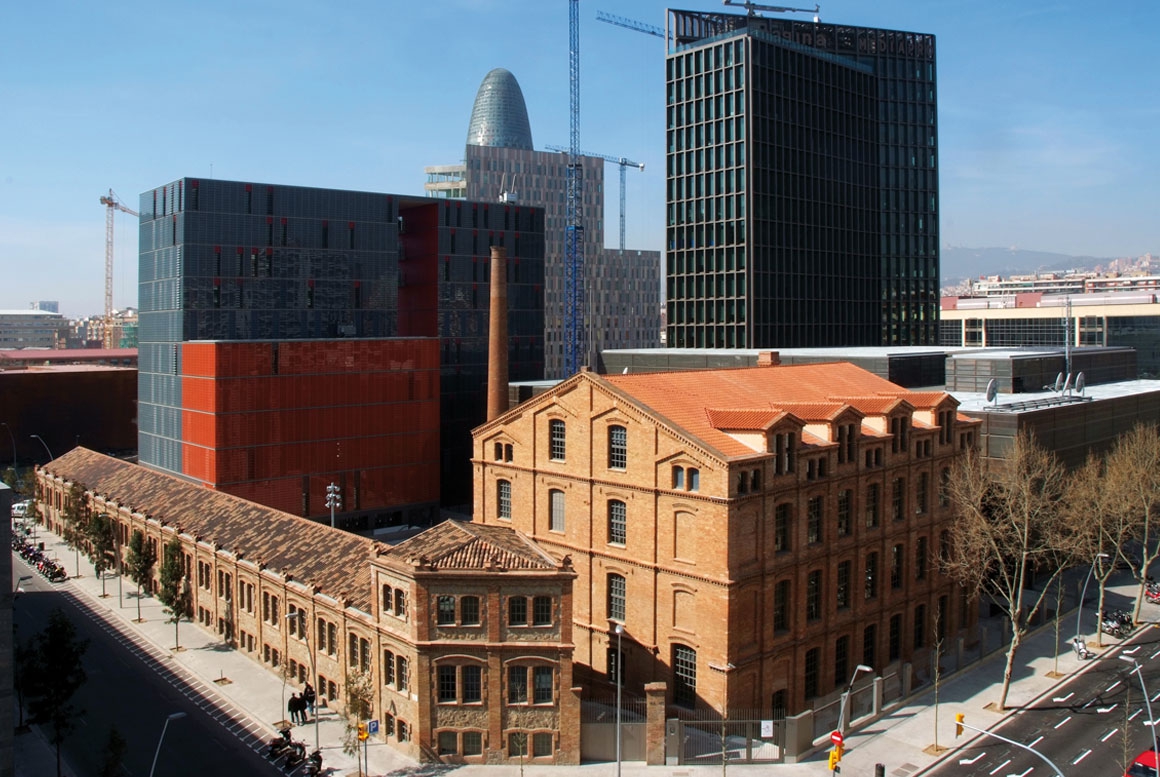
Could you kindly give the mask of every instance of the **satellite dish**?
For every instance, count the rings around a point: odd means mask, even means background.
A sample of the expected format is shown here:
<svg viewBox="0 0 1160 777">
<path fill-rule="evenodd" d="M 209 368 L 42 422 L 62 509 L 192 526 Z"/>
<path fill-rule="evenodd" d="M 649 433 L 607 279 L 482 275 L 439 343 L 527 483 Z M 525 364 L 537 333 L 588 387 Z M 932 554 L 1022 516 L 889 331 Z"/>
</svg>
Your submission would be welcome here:
<svg viewBox="0 0 1160 777">
<path fill-rule="evenodd" d="M 997 396 L 997 381 L 993 377 L 988 383 L 986 389 L 986 401 L 994 403 Z"/>
<path fill-rule="evenodd" d="M 1062 391 L 1066 393 L 1071 389 L 1072 385 L 1072 377 L 1069 372 L 1065 381 Z"/>
<path fill-rule="evenodd" d="M 1084 372 L 1079 372 L 1076 378 L 1075 386 L 1076 393 L 1082 396 L 1086 385 L 1086 378 Z"/>
<path fill-rule="evenodd" d="M 1064 375 L 1062 372 L 1057 374 L 1057 377 L 1054 384 L 1054 390 L 1057 392 L 1061 392 L 1063 388 L 1064 382 Z"/>
</svg>

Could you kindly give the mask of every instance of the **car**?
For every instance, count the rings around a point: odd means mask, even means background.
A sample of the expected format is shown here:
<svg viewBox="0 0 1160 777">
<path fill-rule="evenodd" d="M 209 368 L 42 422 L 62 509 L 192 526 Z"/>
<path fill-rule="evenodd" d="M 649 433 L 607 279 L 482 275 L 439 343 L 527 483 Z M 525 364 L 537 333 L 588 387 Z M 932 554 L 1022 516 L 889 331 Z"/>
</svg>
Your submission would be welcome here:
<svg viewBox="0 0 1160 777">
<path fill-rule="evenodd" d="M 1157 777 L 1157 755 L 1156 751 L 1150 749 L 1144 751 L 1137 756 L 1125 773 L 1124 777 Z"/>
<path fill-rule="evenodd" d="M 11 516 L 15 518 L 21 518 L 25 517 L 31 504 L 29 500 L 14 503 L 11 508 Z"/>
</svg>

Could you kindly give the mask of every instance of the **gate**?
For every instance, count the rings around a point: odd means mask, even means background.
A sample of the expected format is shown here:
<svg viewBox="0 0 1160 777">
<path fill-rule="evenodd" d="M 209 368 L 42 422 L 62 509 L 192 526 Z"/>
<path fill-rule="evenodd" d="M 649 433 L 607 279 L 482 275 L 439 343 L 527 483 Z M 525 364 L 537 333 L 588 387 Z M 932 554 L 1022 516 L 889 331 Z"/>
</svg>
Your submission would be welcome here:
<svg viewBox="0 0 1160 777">
<path fill-rule="evenodd" d="M 728 720 L 723 723 L 720 719 L 712 720 L 670 719 L 667 726 L 666 756 L 675 757 L 679 765 L 706 765 L 723 764 L 723 759 L 730 763 L 784 763 L 785 720 Z"/>
<path fill-rule="evenodd" d="M 580 741 L 582 761 L 616 761 L 616 701 L 607 702 L 587 700 L 581 702 L 581 720 Z M 644 699 L 623 699 L 621 706 L 621 761 L 646 761 L 646 723 L 647 705 Z"/>
</svg>

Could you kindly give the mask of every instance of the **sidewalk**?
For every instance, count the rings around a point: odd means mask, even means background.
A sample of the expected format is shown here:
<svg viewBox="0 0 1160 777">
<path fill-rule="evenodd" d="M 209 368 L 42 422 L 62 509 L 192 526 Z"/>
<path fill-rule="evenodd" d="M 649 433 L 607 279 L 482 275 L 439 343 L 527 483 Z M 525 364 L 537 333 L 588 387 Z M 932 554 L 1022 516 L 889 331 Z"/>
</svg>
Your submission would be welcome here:
<svg viewBox="0 0 1160 777">
<path fill-rule="evenodd" d="M 1003 650 L 940 682 L 937 718 L 937 743 L 947 749 L 938 755 L 927 749 L 936 742 L 935 712 L 932 688 L 868 726 L 848 733 L 842 767 L 844 777 L 871 776 L 877 763 L 884 763 L 886 774 L 901 777 L 920 774 L 974 738 L 954 738 L 954 713 L 965 712 L 970 725 L 989 729 L 1014 712 L 999 714 L 986 707 L 998 699 L 1005 662 Z M 257 663 L 234 650 L 222 649 L 222 643 L 197 625 L 183 623 L 180 628 L 181 651 L 173 652 L 174 626 L 166 623 L 161 604 L 151 596 L 141 600 L 142 623 L 133 623 L 138 613 L 134 586 L 125 581 L 123 604 L 119 602 L 117 578 L 106 578 L 107 598 L 100 598 L 101 583 L 94 575 L 91 565 L 81 557 L 81 577 L 64 582 L 100 616 L 139 635 L 176 664 L 195 675 L 243 712 L 272 737 L 275 723 L 286 718 L 285 701 L 298 687 L 287 684 Z M 1059 677 L 1049 676 L 1056 668 L 1054 627 L 1050 623 L 1029 636 L 1021 645 L 1008 699 L 1009 708 L 1032 703 L 1091 662 L 1079 662 L 1068 644 L 1075 625 L 1074 610 L 1065 615 L 1060 636 Z M 389 745 L 371 740 L 368 750 L 370 775 L 432 774 L 450 770 L 467 777 L 505 777 L 512 775 L 555 777 L 582 773 L 588 777 L 612 777 L 619 773 L 614 762 L 571 767 L 545 766 L 423 766 L 394 751 Z M 356 758 L 342 753 L 343 725 L 336 711 L 322 711 L 318 729 L 325 767 L 336 777 L 358 774 Z M 55 774 L 55 753 L 36 729 L 16 737 L 16 777 L 37 777 Z M 742 773 L 775 770 L 779 777 L 828 777 L 827 747 L 805 763 L 772 766 L 768 764 L 735 765 L 728 768 Z M 721 766 L 647 766 L 639 762 L 625 762 L 619 771 L 626 777 L 710 777 L 723 771 Z M 63 560 L 67 571 L 74 571 L 74 555 L 58 537 L 40 529 L 46 550 Z M 1129 582 L 1108 587 L 1108 607 L 1124 606 L 1134 595 L 1136 587 Z M 314 726 L 310 724 L 293 729 L 294 738 L 313 746 Z M 1091 599 L 1085 611 L 1085 636 L 1095 628 L 1094 605 Z M 1105 636 L 1105 648 L 1118 643 Z M 1147 619 L 1153 614 L 1146 609 L 1141 616 Z M 74 775 L 66 764 L 65 775 Z"/>
</svg>

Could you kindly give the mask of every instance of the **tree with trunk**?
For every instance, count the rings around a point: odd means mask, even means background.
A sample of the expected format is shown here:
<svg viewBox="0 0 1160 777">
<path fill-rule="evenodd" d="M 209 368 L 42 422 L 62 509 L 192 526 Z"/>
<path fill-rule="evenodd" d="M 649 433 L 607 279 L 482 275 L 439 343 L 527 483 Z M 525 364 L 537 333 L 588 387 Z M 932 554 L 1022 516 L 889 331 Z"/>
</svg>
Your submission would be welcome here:
<svg viewBox="0 0 1160 777">
<path fill-rule="evenodd" d="M 102 583 L 102 598 L 107 596 L 105 588 L 105 573 L 114 567 L 113 557 L 115 552 L 115 529 L 111 518 L 106 513 L 101 513 L 91 519 L 88 526 L 88 541 L 90 549 L 90 559 L 94 567 L 95 573 Z"/>
<path fill-rule="evenodd" d="M 87 679 L 82 660 L 89 641 L 78 639 L 75 628 L 60 608 L 52 610 L 47 627 L 33 638 L 34 649 L 26 680 L 26 692 L 28 700 L 30 722 L 46 727 L 50 742 L 55 746 L 57 758 L 57 776 L 61 777 L 61 746 L 65 738 L 73 729 L 81 711 L 72 704 L 72 698 Z"/>
<path fill-rule="evenodd" d="M 347 675 L 345 681 L 345 690 L 346 698 L 343 740 L 343 753 L 352 756 L 359 756 L 362 744 L 357 735 L 360 722 L 368 718 L 371 713 L 375 690 L 371 673 L 351 670 Z"/>
<path fill-rule="evenodd" d="M 955 516 L 950 526 L 952 544 L 943 569 L 978 598 L 986 597 L 1002 607 L 1011 624 L 1011 637 L 998 706 L 1005 709 L 1017 652 L 1056 577 L 1073 562 L 1074 542 L 1066 522 L 1060 519 L 1059 504 L 1065 494 L 1066 470 L 1055 456 L 1037 444 L 1030 434 L 1020 431 L 1004 459 L 985 460 L 974 448 L 957 462 L 947 483 L 947 491 Z"/>
<path fill-rule="evenodd" d="M 79 561 L 81 547 L 88 535 L 89 513 L 85 500 L 85 493 L 83 487 L 77 483 L 73 483 L 66 493 L 61 517 L 63 522 L 63 538 L 68 545 L 73 548 L 76 560 L 75 576 L 80 578 Z"/>
<path fill-rule="evenodd" d="M 138 613 L 137 622 L 142 622 L 141 610 L 142 586 L 150 583 L 152 579 L 153 569 L 156 563 L 156 554 L 149 542 L 140 530 L 134 530 L 130 537 L 126 562 L 130 577 L 137 585 L 137 605 Z"/>
<path fill-rule="evenodd" d="M 1147 580 L 1151 564 L 1160 556 L 1160 512 L 1157 508 L 1160 491 L 1160 435 L 1155 424 L 1141 423 L 1119 438 L 1106 460 L 1106 476 L 1104 487 L 1109 496 L 1109 509 L 1118 516 L 1118 520 L 1130 527 L 1131 542 L 1121 543 L 1115 553 L 1131 570 L 1138 583 L 1138 589 L 1133 618 L 1137 623 L 1146 594 Z"/>
<path fill-rule="evenodd" d="M 112 726 L 103 752 L 103 759 L 99 777 L 121 777 L 124 773 L 124 758 L 127 752 L 127 742 L 120 733 L 116 726 Z"/>
<path fill-rule="evenodd" d="M 180 650 L 179 635 L 178 631 L 180 620 L 192 616 L 192 605 L 181 539 L 175 535 L 171 541 L 164 546 L 162 563 L 160 569 L 160 586 L 158 598 L 165 607 L 168 622 L 173 623 L 175 627 L 175 650 Z"/>
</svg>

